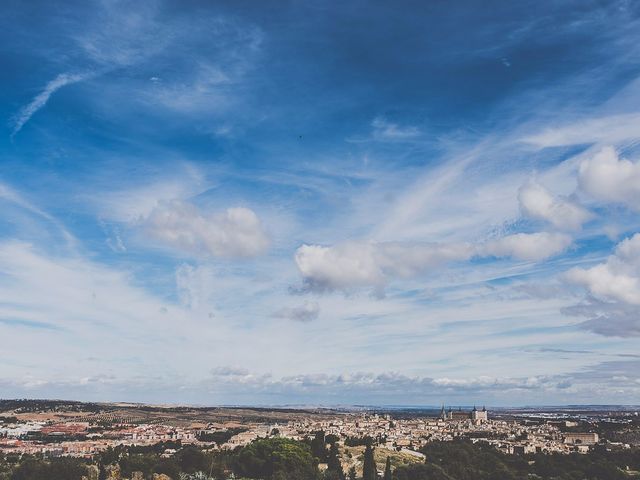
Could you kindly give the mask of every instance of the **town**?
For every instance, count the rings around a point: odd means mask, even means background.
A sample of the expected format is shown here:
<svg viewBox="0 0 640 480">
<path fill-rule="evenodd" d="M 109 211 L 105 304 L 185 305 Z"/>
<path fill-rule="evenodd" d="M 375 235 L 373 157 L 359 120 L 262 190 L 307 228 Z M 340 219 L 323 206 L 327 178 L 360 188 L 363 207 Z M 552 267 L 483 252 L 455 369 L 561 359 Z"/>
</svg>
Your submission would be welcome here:
<svg viewBox="0 0 640 480">
<path fill-rule="evenodd" d="M 3 412 L 0 417 L 0 450 L 20 454 L 43 454 L 53 456 L 91 456 L 110 447 L 121 445 L 151 445 L 161 442 L 179 442 L 210 449 L 226 450 L 246 445 L 257 439 L 275 436 L 297 440 L 313 437 L 318 432 L 337 437 L 339 444 L 347 444 L 357 439 L 370 438 L 380 447 L 420 458 L 419 449 L 430 442 L 467 438 L 475 442 L 484 442 L 507 454 L 587 452 L 601 441 L 623 448 L 630 448 L 629 444 L 614 443 L 609 439 L 601 439 L 595 430 L 598 419 L 585 422 L 588 431 L 570 431 L 579 425 L 579 421 L 549 417 L 542 419 L 510 417 L 502 412 L 495 419 L 486 408 L 474 408 L 470 411 L 443 407 L 437 416 L 416 415 L 411 418 L 397 418 L 391 413 L 324 411 L 289 411 L 280 413 L 272 420 L 244 415 L 237 418 L 225 418 L 225 414 L 212 421 L 208 410 L 159 408 L 146 412 L 140 405 L 122 408 L 106 405 L 96 412 L 24 411 L 20 408 Z M 629 412 L 625 415 L 616 414 L 615 420 L 623 424 L 638 416 L 638 412 Z M 239 408 L 228 412 L 242 412 Z"/>
<path fill-rule="evenodd" d="M 0 479 L 41 478 L 35 466 L 74 466 L 75 470 L 53 478 L 96 480 L 150 479 L 155 480 L 211 479 L 246 478 L 279 478 L 265 472 L 263 463 L 297 452 L 307 459 L 308 474 L 295 473 L 291 465 L 284 466 L 288 478 L 304 479 L 439 478 L 412 473 L 401 473 L 412 468 L 433 468 L 433 462 L 455 461 L 457 449 L 466 449 L 465 458 L 476 468 L 475 455 L 492 456 L 491 468 L 524 468 L 542 464 L 542 457 L 558 462 L 561 469 L 572 469 L 582 456 L 586 468 L 608 454 L 621 465 L 608 464 L 608 469 L 634 479 L 640 443 L 640 420 L 637 408 L 516 409 L 476 407 L 404 408 L 355 407 L 338 409 L 317 408 L 194 407 L 132 404 L 87 403 L 41 400 L 0 400 Z M 252 471 L 245 466 L 260 463 L 262 470 Z M 374 473 L 367 476 L 367 456 Z M 259 462 L 255 461 L 254 455 L 267 455 Z"/>
</svg>

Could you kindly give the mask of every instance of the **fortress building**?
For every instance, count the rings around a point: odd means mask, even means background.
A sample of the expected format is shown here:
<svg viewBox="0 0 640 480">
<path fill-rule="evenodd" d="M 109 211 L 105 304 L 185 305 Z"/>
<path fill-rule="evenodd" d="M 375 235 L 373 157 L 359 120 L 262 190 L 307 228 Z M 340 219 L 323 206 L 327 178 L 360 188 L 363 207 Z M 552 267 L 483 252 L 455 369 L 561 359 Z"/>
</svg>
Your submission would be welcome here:
<svg viewBox="0 0 640 480">
<path fill-rule="evenodd" d="M 455 411 L 450 407 L 446 411 L 443 404 L 440 414 L 439 419 L 445 421 L 461 421 L 470 420 L 476 425 L 488 422 L 488 412 L 485 406 L 482 410 L 478 410 L 474 405 L 473 411 L 464 411 L 460 408 Z"/>
<path fill-rule="evenodd" d="M 479 424 L 484 423 L 488 421 L 488 413 L 485 406 L 482 410 L 477 410 L 475 406 L 474 407 L 471 413 L 471 419 L 474 423 Z"/>
</svg>

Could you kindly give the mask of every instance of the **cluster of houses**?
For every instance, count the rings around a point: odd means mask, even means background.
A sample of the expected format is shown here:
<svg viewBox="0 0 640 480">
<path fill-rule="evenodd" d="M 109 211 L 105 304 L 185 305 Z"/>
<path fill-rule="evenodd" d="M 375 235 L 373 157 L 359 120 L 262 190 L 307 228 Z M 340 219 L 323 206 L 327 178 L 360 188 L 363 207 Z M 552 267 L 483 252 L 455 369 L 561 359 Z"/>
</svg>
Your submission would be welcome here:
<svg viewBox="0 0 640 480">
<path fill-rule="evenodd" d="M 161 424 L 119 424 L 103 428 L 89 421 L 47 422 L 27 422 L 4 425 L 0 429 L 0 450 L 22 453 L 40 453 L 51 455 L 90 456 L 111 446 L 122 445 L 149 445 L 167 441 L 197 444 L 205 448 L 230 449 L 245 445 L 259 438 L 278 436 L 299 440 L 314 436 L 319 431 L 337 437 L 339 443 L 370 436 L 378 447 L 407 452 L 416 452 L 430 441 L 452 441 L 457 438 L 469 438 L 476 442 L 486 442 L 508 454 L 586 452 L 599 441 L 597 433 L 563 433 L 557 422 L 549 421 L 533 423 L 489 419 L 487 408 L 466 410 L 443 407 L 438 417 L 417 417 L 406 419 L 395 419 L 388 415 L 361 413 L 337 413 L 331 417 L 301 414 L 297 419 L 282 424 L 252 423 L 241 424 L 241 429 L 231 430 L 239 425 L 211 424 L 196 424 L 180 427 Z M 208 434 L 226 430 L 233 434 L 221 444 L 199 440 Z M 50 441 L 58 437 L 60 441 Z"/>
</svg>

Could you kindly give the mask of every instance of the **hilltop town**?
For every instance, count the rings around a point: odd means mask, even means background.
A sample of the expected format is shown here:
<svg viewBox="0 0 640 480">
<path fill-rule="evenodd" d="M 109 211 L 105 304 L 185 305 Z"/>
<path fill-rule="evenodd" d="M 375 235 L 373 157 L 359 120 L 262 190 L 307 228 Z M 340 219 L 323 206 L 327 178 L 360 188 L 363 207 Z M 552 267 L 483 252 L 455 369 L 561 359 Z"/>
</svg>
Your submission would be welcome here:
<svg viewBox="0 0 640 480">
<path fill-rule="evenodd" d="M 362 444 L 362 439 L 370 439 L 380 448 L 421 459 L 420 449 L 430 442 L 465 438 L 473 442 L 485 443 L 507 454 L 587 452 L 599 443 L 628 449 L 632 444 L 601 437 L 600 423 L 623 426 L 638 424 L 638 411 L 632 411 L 586 416 L 572 415 L 515 415 L 503 410 L 494 415 L 484 407 L 470 409 L 444 407 L 430 415 L 424 413 L 321 410 L 279 410 L 227 408 L 178 408 L 115 404 L 86 404 L 42 401 L 38 402 L 6 402 L 0 416 L 0 450 L 6 453 L 88 457 L 115 446 L 148 446 L 162 442 L 188 444 L 215 450 L 231 450 L 261 438 L 277 437 L 299 440 L 311 439 L 321 431 L 326 436 L 335 436 L 339 444 L 345 447 Z M 172 449 L 167 447 L 165 454 L 171 456 Z M 352 466 L 345 460 L 346 467 Z"/>
</svg>

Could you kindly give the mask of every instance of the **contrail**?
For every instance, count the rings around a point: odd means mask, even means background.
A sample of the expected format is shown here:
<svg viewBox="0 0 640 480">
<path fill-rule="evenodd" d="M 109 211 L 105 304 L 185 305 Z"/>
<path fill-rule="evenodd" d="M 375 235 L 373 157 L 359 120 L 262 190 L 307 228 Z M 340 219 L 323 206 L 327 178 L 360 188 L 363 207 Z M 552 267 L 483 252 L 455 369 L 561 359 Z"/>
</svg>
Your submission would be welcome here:
<svg viewBox="0 0 640 480">
<path fill-rule="evenodd" d="M 64 73 L 59 75 L 48 83 L 43 91 L 36 96 L 30 103 L 22 108 L 14 118 L 14 127 L 11 134 L 11 139 L 15 136 L 36 112 L 44 106 L 45 106 L 51 95 L 59 89 L 67 85 L 79 82 L 89 77 L 91 74 L 74 74 Z"/>
</svg>

